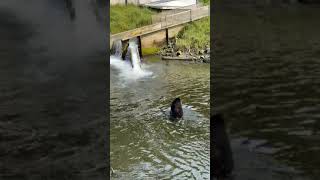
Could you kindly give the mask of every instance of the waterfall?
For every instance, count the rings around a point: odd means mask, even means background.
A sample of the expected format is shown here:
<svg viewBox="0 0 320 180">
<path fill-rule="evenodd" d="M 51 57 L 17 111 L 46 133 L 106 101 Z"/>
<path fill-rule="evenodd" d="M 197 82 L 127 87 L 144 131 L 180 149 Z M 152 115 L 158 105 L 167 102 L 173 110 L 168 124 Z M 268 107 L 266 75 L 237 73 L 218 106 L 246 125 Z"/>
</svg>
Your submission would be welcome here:
<svg viewBox="0 0 320 180">
<path fill-rule="evenodd" d="M 127 58 L 129 58 L 129 60 L 131 63 L 133 69 L 136 70 L 141 70 L 141 61 L 139 53 L 138 45 L 136 39 L 130 39 L 129 42 L 128 50 L 127 55 L 126 59 Z"/>
<path fill-rule="evenodd" d="M 139 53 L 138 40 L 139 39 L 135 38 L 129 40 L 129 44 L 124 59 L 122 57 L 122 42 L 120 41 L 114 41 L 112 47 L 110 59 L 110 65 L 115 68 L 119 70 L 119 75 L 125 79 L 126 80 L 135 80 L 146 77 L 150 77 L 153 73 L 143 69 L 142 67 L 147 67 L 142 65 L 141 66 L 141 61 Z"/>
<path fill-rule="evenodd" d="M 112 45 L 111 53 L 115 56 L 117 57 L 121 57 L 122 55 L 122 41 L 120 40 L 116 40 L 118 41 L 114 41 Z"/>
</svg>

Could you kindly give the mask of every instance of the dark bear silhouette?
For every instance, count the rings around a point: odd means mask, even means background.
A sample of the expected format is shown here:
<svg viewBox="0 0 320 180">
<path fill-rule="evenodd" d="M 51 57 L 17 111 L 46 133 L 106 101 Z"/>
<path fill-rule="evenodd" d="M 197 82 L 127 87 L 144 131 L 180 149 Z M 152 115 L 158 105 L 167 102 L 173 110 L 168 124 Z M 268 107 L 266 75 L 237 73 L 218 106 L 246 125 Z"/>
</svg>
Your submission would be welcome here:
<svg viewBox="0 0 320 180">
<path fill-rule="evenodd" d="M 232 172 L 234 167 L 233 157 L 231 148 L 228 136 L 226 132 L 226 129 L 224 120 L 222 115 L 220 114 L 216 114 L 211 117 L 211 121 L 213 124 L 213 132 L 211 132 L 212 137 L 211 137 L 213 145 L 213 150 L 214 154 L 213 154 L 211 162 L 213 163 L 213 176 L 219 179 L 217 180 L 230 178 Z"/>
<path fill-rule="evenodd" d="M 171 104 L 171 108 L 170 115 L 171 119 L 175 119 L 173 120 L 179 119 L 183 117 L 183 113 L 182 104 L 180 98 L 176 98 Z"/>
</svg>

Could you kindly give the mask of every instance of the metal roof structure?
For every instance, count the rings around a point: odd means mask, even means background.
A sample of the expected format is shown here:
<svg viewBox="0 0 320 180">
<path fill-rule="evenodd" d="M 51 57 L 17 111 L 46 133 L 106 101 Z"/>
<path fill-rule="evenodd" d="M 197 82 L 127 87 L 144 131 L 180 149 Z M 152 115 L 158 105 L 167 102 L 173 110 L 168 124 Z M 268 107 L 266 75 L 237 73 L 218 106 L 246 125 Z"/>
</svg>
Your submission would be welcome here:
<svg viewBox="0 0 320 180">
<path fill-rule="evenodd" d="M 146 3 L 143 3 L 139 4 L 141 5 L 156 9 L 175 9 L 190 6 L 192 6 L 197 4 L 197 0 L 157 0 L 159 1 L 155 1 Z"/>
</svg>

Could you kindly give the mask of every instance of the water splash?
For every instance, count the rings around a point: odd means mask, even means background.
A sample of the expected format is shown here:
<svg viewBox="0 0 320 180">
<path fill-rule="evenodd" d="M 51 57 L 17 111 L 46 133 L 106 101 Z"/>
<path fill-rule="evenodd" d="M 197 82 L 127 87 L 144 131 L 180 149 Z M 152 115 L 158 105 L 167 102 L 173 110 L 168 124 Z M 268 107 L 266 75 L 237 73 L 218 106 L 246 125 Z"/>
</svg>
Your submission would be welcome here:
<svg viewBox="0 0 320 180">
<path fill-rule="evenodd" d="M 129 57 L 130 59 L 129 60 L 131 63 L 133 69 L 137 71 L 140 71 L 141 69 L 141 60 L 140 58 L 138 46 L 136 41 L 131 41 L 130 39 L 128 49 Z"/>
<path fill-rule="evenodd" d="M 123 79 L 128 80 L 137 80 L 146 77 L 150 77 L 153 73 L 144 69 L 145 66 L 141 64 L 141 61 L 138 48 L 137 41 L 134 39 L 129 41 L 128 51 L 127 52 L 125 60 L 122 59 L 122 45 L 121 41 L 119 41 L 115 42 L 113 46 L 114 50 L 113 49 L 114 54 L 110 57 L 110 66 L 119 70 L 119 74 Z"/>
<path fill-rule="evenodd" d="M 121 58 L 114 56 L 110 56 L 110 64 L 111 66 L 119 71 L 119 74 L 118 74 L 122 79 L 130 81 L 131 80 L 137 80 L 145 77 L 149 77 L 152 76 L 153 73 L 149 71 L 143 69 L 139 67 L 140 68 L 132 68 L 131 64 L 127 62 L 122 60 Z"/>
</svg>

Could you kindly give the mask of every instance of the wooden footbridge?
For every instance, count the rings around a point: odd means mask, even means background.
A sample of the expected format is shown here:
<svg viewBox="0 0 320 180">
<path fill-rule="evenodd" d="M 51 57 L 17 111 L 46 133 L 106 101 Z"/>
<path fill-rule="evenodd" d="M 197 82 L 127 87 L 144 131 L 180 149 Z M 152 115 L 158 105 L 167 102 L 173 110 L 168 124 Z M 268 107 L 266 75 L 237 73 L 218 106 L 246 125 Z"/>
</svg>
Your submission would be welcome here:
<svg viewBox="0 0 320 180">
<path fill-rule="evenodd" d="M 112 43 L 117 40 L 125 41 L 137 37 L 140 43 L 144 44 L 147 46 L 162 40 L 166 40 L 168 43 L 168 39 L 175 36 L 183 27 L 187 23 L 209 16 L 210 16 L 210 7 L 208 6 L 193 5 L 193 6 L 184 7 L 172 10 L 162 12 L 152 17 L 152 24 L 139 28 L 134 29 L 127 31 L 110 35 L 110 47 L 112 47 Z M 140 45 L 140 47 L 144 45 Z"/>
</svg>

